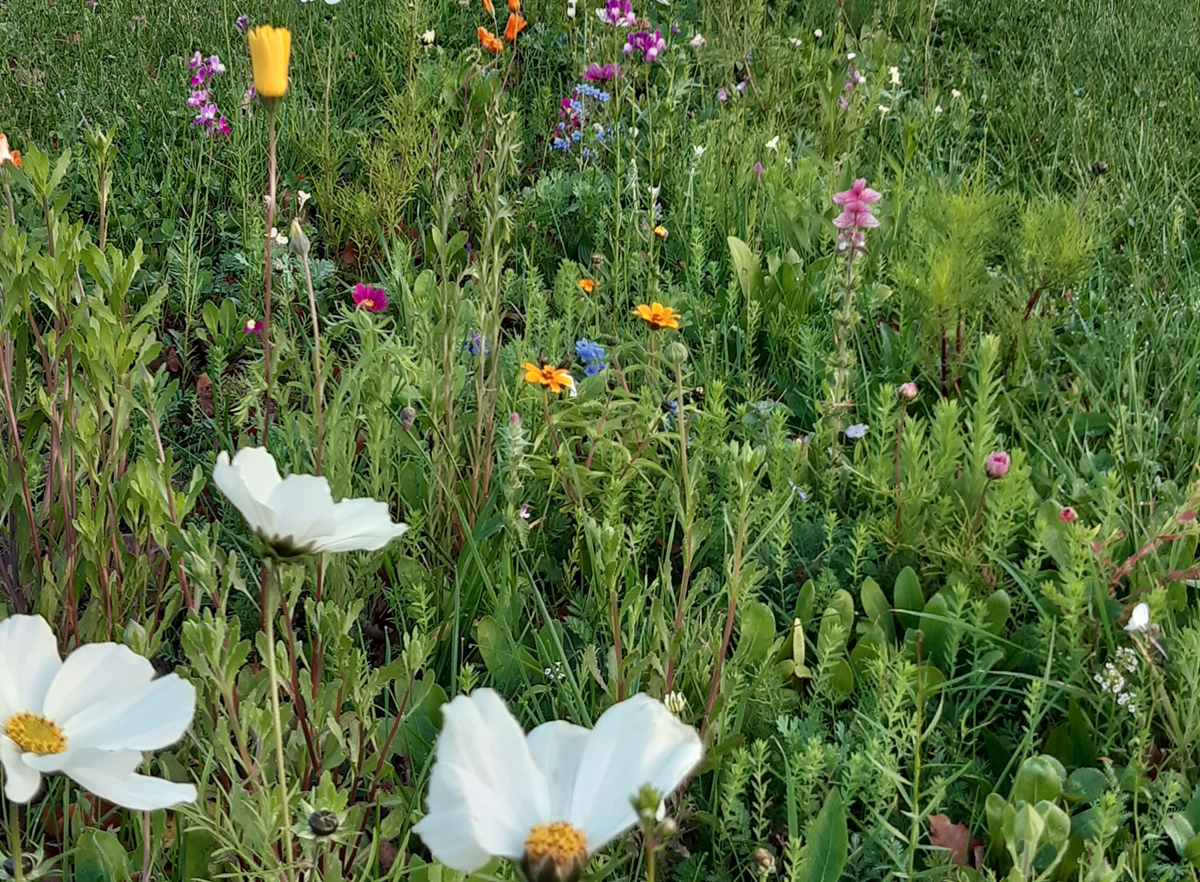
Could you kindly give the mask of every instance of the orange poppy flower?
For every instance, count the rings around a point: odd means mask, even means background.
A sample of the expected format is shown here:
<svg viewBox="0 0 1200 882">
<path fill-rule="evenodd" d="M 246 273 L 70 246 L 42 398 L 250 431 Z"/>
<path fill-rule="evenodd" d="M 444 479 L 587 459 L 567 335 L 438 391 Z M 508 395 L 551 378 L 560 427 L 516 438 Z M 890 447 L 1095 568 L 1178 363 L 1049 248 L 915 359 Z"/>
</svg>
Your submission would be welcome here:
<svg viewBox="0 0 1200 882">
<path fill-rule="evenodd" d="M 483 0 L 483 4 L 485 11 L 489 14 L 494 15 L 495 12 L 494 7 L 492 0 Z"/>
<path fill-rule="evenodd" d="M 508 0 L 508 7 L 511 12 L 520 12 L 521 8 L 521 4 L 520 0 Z"/>
<path fill-rule="evenodd" d="M 21 167 L 20 156 L 19 151 L 10 151 L 8 139 L 3 133 L 0 133 L 0 167 L 7 162 L 11 162 L 15 167 Z"/>
<path fill-rule="evenodd" d="M 526 19 L 518 13 L 510 13 L 506 25 L 504 33 L 505 39 L 511 42 L 515 41 L 518 35 L 527 25 Z"/>
<path fill-rule="evenodd" d="M 498 38 L 485 28 L 480 27 L 476 29 L 478 37 L 483 48 L 487 51 L 497 53 L 503 51 L 504 43 Z"/>
<path fill-rule="evenodd" d="M 550 364 L 540 367 L 531 363 L 525 363 L 521 366 L 526 372 L 524 378 L 526 382 L 547 388 L 555 394 L 561 393 L 565 389 L 573 388 L 575 382 L 569 371 Z"/>
<path fill-rule="evenodd" d="M 587 278 L 583 278 L 578 281 L 579 288 L 586 294 L 590 295 L 594 292 L 596 283 L 593 279 Z"/>
<path fill-rule="evenodd" d="M 650 325 L 651 329 L 656 330 L 664 328 L 678 329 L 680 315 L 670 307 L 656 302 L 649 305 L 642 304 L 637 306 L 634 311 L 637 316 Z"/>
</svg>

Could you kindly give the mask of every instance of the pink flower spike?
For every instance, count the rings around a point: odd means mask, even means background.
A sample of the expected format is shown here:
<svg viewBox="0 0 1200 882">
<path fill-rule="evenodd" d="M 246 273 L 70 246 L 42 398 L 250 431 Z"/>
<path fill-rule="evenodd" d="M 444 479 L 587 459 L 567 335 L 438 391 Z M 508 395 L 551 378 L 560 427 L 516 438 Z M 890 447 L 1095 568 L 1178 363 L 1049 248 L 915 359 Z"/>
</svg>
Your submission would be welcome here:
<svg viewBox="0 0 1200 882">
<path fill-rule="evenodd" d="M 200 51 L 196 51 L 189 63 L 189 67 L 194 70 L 200 68 L 204 63 L 202 55 Z"/>
<path fill-rule="evenodd" d="M 385 291 L 359 282 L 353 290 L 353 297 L 356 308 L 372 312 L 383 312 L 388 306 L 388 297 Z"/>
<path fill-rule="evenodd" d="M 853 202 L 873 203 L 881 199 L 881 194 L 867 187 L 865 179 L 857 179 L 849 189 L 837 193 L 832 197 L 835 204 L 844 205 Z"/>
</svg>

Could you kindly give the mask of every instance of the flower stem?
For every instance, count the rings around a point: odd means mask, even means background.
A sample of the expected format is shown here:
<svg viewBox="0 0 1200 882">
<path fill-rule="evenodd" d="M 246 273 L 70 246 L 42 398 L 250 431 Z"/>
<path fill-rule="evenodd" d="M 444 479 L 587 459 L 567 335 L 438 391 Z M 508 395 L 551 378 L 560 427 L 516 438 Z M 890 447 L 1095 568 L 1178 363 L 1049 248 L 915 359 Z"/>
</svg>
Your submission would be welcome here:
<svg viewBox="0 0 1200 882">
<path fill-rule="evenodd" d="M 10 800 L 8 804 L 9 848 L 14 867 L 13 876 L 15 882 L 25 882 L 25 876 L 23 864 L 19 815 L 19 807 Z"/>
<path fill-rule="evenodd" d="M 281 804 L 281 825 L 283 852 L 282 858 L 286 879 L 293 882 L 291 824 L 286 776 L 286 759 L 284 751 L 279 696 L 280 683 L 276 661 L 274 622 L 277 593 L 280 586 L 279 575 L 273 566 L 264 561 L 264 566 L 267 570 L 267 594 L 263 611 L 264 629 L 267 643 L 266 658 L 270 687 L 270 697 L 274 736 L 279 793 Z"/>
<path fill-rule="evenodd" d="M 323 381 L 321 357 L 321 344 L 319 320 L 308 257 L 306 253 L 302 261 L 311 314 L 313 332 L 314 406 L 317 436 L 315 455 L 315 474 L 319 477 L 322 473 L 322 458 L 324 433 L 323 418 Z"/>
<path fill-rule="evenodd" d="M 266 210 L 266 224 L 264 274 L 264 313 L 262 334 L 264 357 L 264 377 L 265 385 L 262 444 L 266 448 L 270 424 L 272 400 L 271 356 L 272 265 L 271 261 L 272 241 L 271 230 L 274 225 L 276 210 L 276 195 L 277 161 L 275 109 L 269 102 L 267 106 L 268 124 L 268 194 Z"/>
</svg>

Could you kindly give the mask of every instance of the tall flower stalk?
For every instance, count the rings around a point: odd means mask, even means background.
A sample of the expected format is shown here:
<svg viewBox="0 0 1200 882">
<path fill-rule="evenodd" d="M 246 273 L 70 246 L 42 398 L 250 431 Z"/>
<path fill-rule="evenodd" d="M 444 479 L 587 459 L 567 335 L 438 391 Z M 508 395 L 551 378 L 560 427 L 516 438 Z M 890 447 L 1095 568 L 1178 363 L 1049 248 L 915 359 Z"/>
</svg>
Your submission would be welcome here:
<svg viewBox="0 0 1200 882">
<path fill-rule="evenodd" d="M 267 443 L 272 407 L 271 344 L 272 270 L 271 257 L 276 210 L 277 176 L 277 154 L 276 115 L 288 87 L 288 68 L 290 56 L 291 36 L 287 29 L 264 25 L 251 30 L 248 34 L 256 95 L 268 114 L 268 187 L 265 226 L 267 233 L 264 240 L 264 311 L 262 335 L 264 354 L 264 375 L 265 387 L 262 444 Z"/>
</svg>

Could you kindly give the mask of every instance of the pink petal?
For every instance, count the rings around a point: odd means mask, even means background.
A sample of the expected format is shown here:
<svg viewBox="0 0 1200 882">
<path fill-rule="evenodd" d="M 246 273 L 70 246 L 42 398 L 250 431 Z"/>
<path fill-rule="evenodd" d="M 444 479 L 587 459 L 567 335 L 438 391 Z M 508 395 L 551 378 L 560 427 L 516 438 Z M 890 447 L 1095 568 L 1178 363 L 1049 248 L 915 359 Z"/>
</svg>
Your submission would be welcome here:
<svg viewBox="0 0 1200 882">
<path fill-rule="evenodd" d="M 856 213 L 848 211 L 844 211 L 833 219 L 833 225 L 840 229 L 844 229 L 851 228 L 856 226 Z"/>
<path fill-rule="evenodd" d="M 863 211 L 856 214 L 855 225 L 859 228 L 873 228 L 878 227 L 880 223 L 878 219 L 873 216 L 869 211 Z"/>
</svg>

